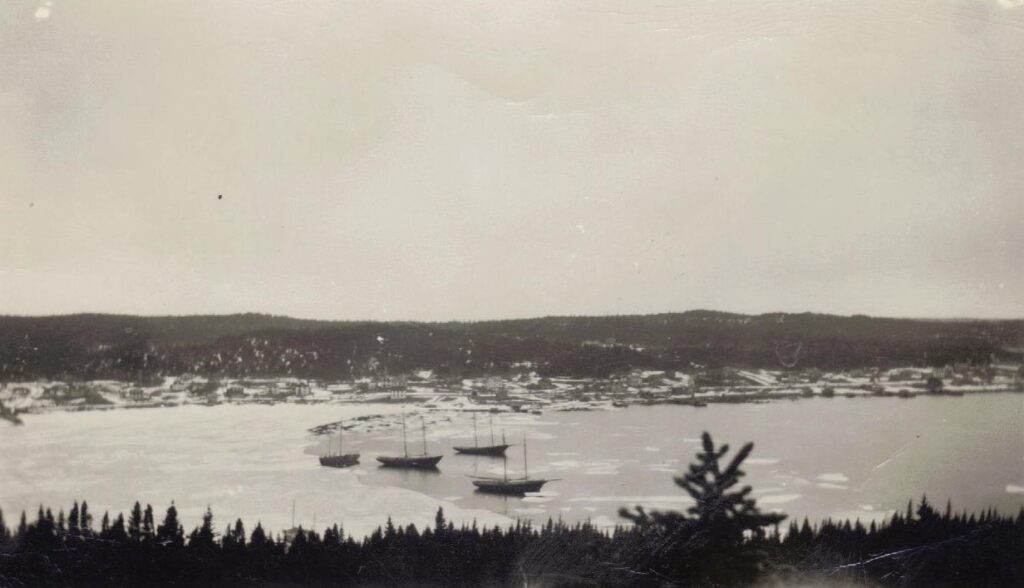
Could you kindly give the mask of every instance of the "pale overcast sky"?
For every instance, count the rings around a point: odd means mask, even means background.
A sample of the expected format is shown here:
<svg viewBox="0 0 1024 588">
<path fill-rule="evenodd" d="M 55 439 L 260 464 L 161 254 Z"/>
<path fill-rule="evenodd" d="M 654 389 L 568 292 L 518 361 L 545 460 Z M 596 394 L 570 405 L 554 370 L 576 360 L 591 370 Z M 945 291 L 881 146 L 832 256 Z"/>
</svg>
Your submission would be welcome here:
<svg viewBox="0 0 1024 588">
<path fill-rule="evenodd" d="M 742 312 L 805 311 L 923 317 L 1024 317 L 1024 8 L 1021 1 L 731 1 L 601 0 L 565 2 L 460 0 L 392 2 L 225 0 L 127 1 L 9 0 L 0 3 L 0 314 L 44 314 L 88 311 L 156 314 L 260 312 L 329 319 L 473 319 L 565 314 L 645 313 L 705 308 Z"/>
</svg>

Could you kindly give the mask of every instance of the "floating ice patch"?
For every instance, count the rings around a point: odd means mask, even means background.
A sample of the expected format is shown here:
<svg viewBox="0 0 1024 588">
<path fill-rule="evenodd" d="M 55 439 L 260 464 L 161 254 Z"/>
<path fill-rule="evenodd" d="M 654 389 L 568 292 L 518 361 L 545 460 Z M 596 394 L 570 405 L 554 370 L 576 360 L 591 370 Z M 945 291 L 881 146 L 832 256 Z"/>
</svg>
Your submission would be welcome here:
<svg viewBox="0 0 1024 588">
<path fill-rule="evenodd" d="M 569 456 L 577 456 L 580 454 L 577 452 L 547 452 L 546 455 L 554 457 Z"/>
<path fill-rule="evenodd" d="M 1024 486 L 1020 485 L 1010 484 L 1005 487 L 1005 492 L 1012 494 L 1024 494 Z"/>
<path fill-rule="evenodd" d="M 773 465 L 779 463 L 780 459 L 776 458 L 748 458 L 744 463 L 751 465 Z"/>
<path fill-rule="evenodd" d="M 646 446 L 645 448 L 644 446 L 644 451 L 649 452 L 659 452 L 661 448 L 650 446 Z"/>
<path fill-rule="evenodd" d="M 694 502 L 691 497 L 680 495 L 674 495 L 670 496 L 607 496 L 585 497 L 576 497 L 569 500 L 569 502 L 620 503 L 634 503 L 691 504 Z"/>
<path fill-rule="evenodd" d="M 800 499 L 803 495 L 801 494 L 772 494 L 759 498 L 758 501 L 763 504 L 786 504 Z"/>
<path fill-rule="evenodd" d="M 840 483 L 844 483 L 849 482 L 849 478 L 845 475 L 841 473 L 825 473 L 818 476 L 817 477 L 818 480 L 824 482 Z"/>
<path fill-rule="evenodd" d="M 512 510 L 517 513 L 526 515 L 533 514 L 544 514 L 547 512 L 542 508 L 517 508 Z"/>
<path fill-rule="evenodd" d="M 769 494 L 777 492 L 781 492 L 784 488 L 776 487 L 765 487 L 757 489 L 752 492 L 755 495 L 760 495 Z"/>
<path fill-rule="evenodd" d="M 678 471 L 674 468 L 668 467 L 660 465 L 652 465 L 648 467 L 652 471 L 674 474 Z"/>
<path fill-rule="evenodd" d="M 840 484 L 836 484 L 825 482 L 821 482 L 816 485 L 817 487 L 826 489 L 843 490 L 847 490 L 848 486 Z"/>
<path fill-rule="evenodd" d="M 585 471 L 585 475 L 594 476 L 611 476 L 618 475 L 619 471 L 617 469 L 601 468 L 594 469 L 590 469 Z"/>
<path fill-rule="evenodd" d="M 562 460 L 558 461 L 550 462 L 550 465 L 556 468 L 561 468 L 565 469 L 582 467 L 582 463 L 576 460 Z"/>
<path fill-rule="evenodd" d="M 857 506 L 862 510 L 868 511 L 872 511 L 874 510 L 874 506 L 869 504 L 862 504 Z"/>
<path fill-rule="evenodd" d="M 521 500 L 528 503 L 542 503 L 549 502 L 554 499 L 553 497 L 533 496 L 524 496 Z"/>
<path fill-rule="evenodd" d="M 447 496 L 449 497 L 444 497 L 443 500 L 451 502 L 460 500 L 464 497 L 458 496 Z"/>
</svg>

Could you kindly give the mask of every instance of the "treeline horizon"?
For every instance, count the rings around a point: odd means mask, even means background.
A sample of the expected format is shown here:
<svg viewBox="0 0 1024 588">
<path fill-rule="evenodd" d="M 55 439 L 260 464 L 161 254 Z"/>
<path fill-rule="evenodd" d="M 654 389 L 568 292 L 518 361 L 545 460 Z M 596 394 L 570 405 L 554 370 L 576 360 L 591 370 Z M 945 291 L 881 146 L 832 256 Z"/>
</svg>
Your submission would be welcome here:
<svg viewBox="0 0 1024 588">
<path fill-rule="evenodd" d="M 682 546 L 683 554 L 670 552 L 680 546 L 664 540 L 673 533 L 642 524 L 601 529 L 588 522 L 572 524 L 551 520 L 539 527 L 521 519 L 506 527 L 481 527 L 475 522 L 457 527 L 438 509 L 433 526 L 397 525 L 390 519 L 362 539 L 349 534 L 337 523 L 321 530 L 298 528 L 274 535 L 257 522 L 250 532 L 240 518 L 218 532 L 212 510 L 208 508 L 201 524 L 186 534 L 173 503 L 156 524 L 151 506 L 136 502 L 128 516 L 103 514 L 98 530 L 86 502 L 75 502 L 67 515 L 41 506 L 32 521 L 23 512 L 16 527 L 8 527 L 0 509 L 0 585 L 7 587 L 54 586 L 500 586 L 539 582 L 546 586 L 746 586 L 765 580 L 783 583 L 826 581 L 878 586 L 1020 586 L 1024 578 L 1024 507 L 1016 516 L 1002 515 L 991 509 L 978 513 L 954 512 L 949 503 L 941 513 L 924 498 L 880 523 L 826 519 L 814 525 L 807 519 L 753 533 L 730 545 L 699 543 Z"/>
<path fill-rule="evenodd" d="M 689 370 L 696 366 L 780 369 L 843 369 L 967 363 L 976 365 L 1005 360 L 1020 361 L 1024 355 L 1024 320 L 940 320 L 879 318 L 805 313 L 748 315 L 709 311 L 650 315 L 555 317 L 493 321 L 435 323 L 309 320 L 257 314 L 149 317 L 91 314 L 38 317 L 0 316 L 0 382 L 33 379 L 103 379 L 142 380 L 185 373 L 216 377 L 295 376 L 309 378 L 338 379 L 401 373 L 424 369 L 452 377 L 513 373 L 527 366 L 549 376 L 605 376 L 635 368 Z"/>
</svg>

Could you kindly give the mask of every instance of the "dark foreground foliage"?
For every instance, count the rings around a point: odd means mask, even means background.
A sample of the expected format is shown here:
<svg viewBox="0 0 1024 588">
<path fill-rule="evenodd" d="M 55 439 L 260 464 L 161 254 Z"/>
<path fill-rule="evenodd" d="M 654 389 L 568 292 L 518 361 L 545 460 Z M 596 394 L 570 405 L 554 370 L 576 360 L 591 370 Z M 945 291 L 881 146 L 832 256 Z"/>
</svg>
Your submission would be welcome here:
<svg viewBox="0 0 1024 588">
<path fill-rule="evenodd" d="M 739 586 L 774 580 L 819 585 L 831 580 L 883 586 L 1024 586 L 1024 515 L 1006 518 L 987 511 L 979 515 L 936 513 L 923 501 L 912 516 L 897 514 L 881 525 L 826 521 L 816 526 L 792 524 L 787 533 L 771 532 L 714 550 L 682 540 L 671 561 L 660 560 L 647 528 L 635 526 L 606 533 L 586 524 L 572 526 L 550 522 L 539 529 L 523 523 L 505 529 L 452 526 L 439 511 L 437 526 L 425 529 L 389 524 L 358 540 L 335 525 L 321 532 L 300 530 L 290 542 L 269 536 L 259 524 L 249 533 L 239 520 L 217 535 L 207 523 L 184 537 L 180 529 L 131 530 L 121 515 L 97 529 L 68 518 L 62 522 L 46 508 L 33 521 L 5 530 L 0 547 L 0 586 L 608 586 Z M 737 572 L 735 557 L 762 560 L 757 573 Z M 699 578 L 687 566 L 698 567 Z"/>
<path fill-rule="evenodd" d="M 151 507 L 136 503 L 127 517 L 103 515 L 97 529 L 86 502 L 74 504 L 67 515 L 40 507 L 32 522 L 23 512 L 15 528 L 8 527 L 0 512 L 0 587 L 69 586 L 534 586 L 555 587 L 598 586 L 651 587 L 674 586 L 826 585 L 830 583 L 887 586 L 1024 586 L 1024 510 L 1014 518 L 987 511 L 978 515 L 935 510 L 926 499 L 879 525 L 851 521 L 791 524 L 784 533 L 779 526 L 785 516 L 759 512 L 749 487 L 733 490 L 743 475 L 740 466 L 753 447 L 748 443 L 725 465 L 728 446 L 716 447 L 707 433 L 697 461 L 676 481 L 696 502 L 686 513 L 622 511 L 635 524 L 604 531 L 587 524 L 568 525 L 550 521 L 540 529 L 521 522 L 507 528 L 454 527 L 439 508 L 433 527 L 397 526 L 390 519 L 368 537 L 355 538 L 336 525 L 319 532 L 300 529 L 273 538 L 259 523 L 249 533 L 240 519 L 217 534 L 212 511 L 207 511 L 200 526 L 185 535 L 173 503 L 157 524 Z"/>
</svg>

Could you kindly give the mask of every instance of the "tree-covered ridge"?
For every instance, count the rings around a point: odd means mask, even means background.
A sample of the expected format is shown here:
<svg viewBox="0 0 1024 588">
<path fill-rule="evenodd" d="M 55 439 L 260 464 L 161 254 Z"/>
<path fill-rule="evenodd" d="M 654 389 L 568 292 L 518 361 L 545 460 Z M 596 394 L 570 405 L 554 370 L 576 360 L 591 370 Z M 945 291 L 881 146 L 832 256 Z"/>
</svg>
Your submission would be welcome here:
<svg viewBox="0 0 1024 588">
<path fill-rule="evenodd" d="M 568 525 L 551 521 L 539 528 L 520 521 L 507 528 L 454 527 L 439 508 L 433 527 L 397 526 L 390 520 L 364 539 L 348 535 L 336 524 L 321 532 L 299 528 L 274 536 L 257 523 L 250 533 L 240 519 L 218 532 L 213 513 L 208 508 L 200 525 L 186 535 L 173 503 L 157 525 L 151 506 L 134 505 L 128 517 L 104 513 L 97 529 L 87 503 L 74 504 L 67 515 L 40 507 L 31 523 L 23 511 L 15 529 L 7 526 L 0 511 L 0 587 L 56 586 L 622 586 L 642 588 L 666 586 L 748 586 L 766 582 L 818 585 L 826 582 L 888 586 L 1021 586 L 1024 580 L 1024 511 L 1011 518 L 987 511 L 978 515 L 935 510 L 925 498 L 882 524 L 827 520 L 817 524 L 791 522 L 786 532 L 779 528 L 783 515 L 760 512 L 749 488 L 733 489 L 742 476 L 741 464 L 753 447 L 747 444 L 726 464 L 727 447 L 716 447 L 707 433 L 698 460 L 676 481 L 696 502 L 686 513 L 622 511 L 634 524 L 605 531 L 588 524 Z"/>
<path fill-rule="evenodd" d="M 0 381 L 47 378 L 127 379 L 189 372 L 213 376 L 292 376 L 322 378 L 347 378 L 382 371 L 397 373 L 415 369 L 432 369 L 442 374 L 469 375 L 504 372 L 528 361 L 546 375 L 603 375 L 637 366 L 655 369 L 686 369 L 694 364 L 776 369 L 795 361 L 801 367 L 838 368 L 908 365 L 943 365 L 960 362 L 986 363 L 994 356 L 1019 359 L 1024 345 L 1024 321 L 951 321 L 894 319 L 807 314 L 772 314 L 753 316 L 701 311 L 674 314 L 600 317 L 555 317 L 501 321 L 435 323 L 314 321 L 253 314 L 220 316 L 144 317 L 113 315 L 77 315 L 46 317 L 0 317 Z"/>
</svg>

